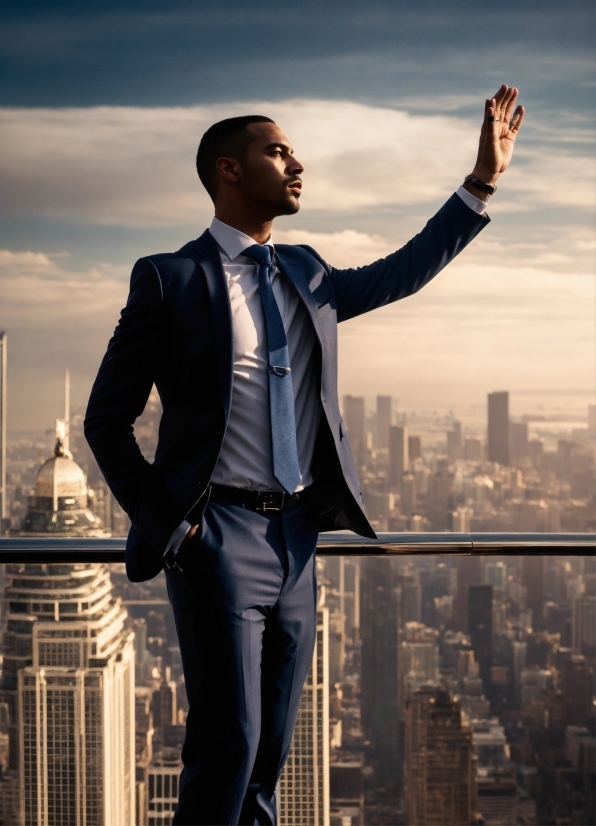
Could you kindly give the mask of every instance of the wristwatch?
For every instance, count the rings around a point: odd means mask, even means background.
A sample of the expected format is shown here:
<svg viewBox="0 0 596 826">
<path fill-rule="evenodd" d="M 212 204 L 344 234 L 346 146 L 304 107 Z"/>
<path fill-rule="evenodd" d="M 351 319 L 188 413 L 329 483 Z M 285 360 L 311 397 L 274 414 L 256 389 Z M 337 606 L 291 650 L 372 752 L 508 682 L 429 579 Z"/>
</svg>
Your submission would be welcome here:
<svg viewBox="0 0 596 826">
<path fill-rule="evenodd" d="M 491 196 L 497 191 L 497 185 L 493 186 L 482 181 L 473 175 L 471 174 L 466 176 L 465 183 L 468 183 L 477 189 Z"/>
</svg>

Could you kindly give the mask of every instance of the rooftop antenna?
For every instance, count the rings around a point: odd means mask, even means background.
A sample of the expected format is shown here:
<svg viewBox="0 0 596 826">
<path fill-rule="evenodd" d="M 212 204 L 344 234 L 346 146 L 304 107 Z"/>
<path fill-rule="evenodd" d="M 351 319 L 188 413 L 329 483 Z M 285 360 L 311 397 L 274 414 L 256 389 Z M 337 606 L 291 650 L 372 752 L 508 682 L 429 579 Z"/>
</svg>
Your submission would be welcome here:
<svg viewBox="0 0 596 826">
<path fill-rule="evenodd" d="M 70 420 L 70 374 L 69 369 L 66 369 L 65 376 L 64 401 L 65 412 L 64 415 L 64 447 L 66 451 L 69 451 Z"/>
<path fill-rule="evenodd" d="M 70 459 L 73 458 L 69 448 L 70 410 L 70 374 L 68 368 L 65 373 L 64 402 L 64 418 L 60 419 L 56 419 L 56 444 L 54 450 L 54 455 Z"/>
</svg>

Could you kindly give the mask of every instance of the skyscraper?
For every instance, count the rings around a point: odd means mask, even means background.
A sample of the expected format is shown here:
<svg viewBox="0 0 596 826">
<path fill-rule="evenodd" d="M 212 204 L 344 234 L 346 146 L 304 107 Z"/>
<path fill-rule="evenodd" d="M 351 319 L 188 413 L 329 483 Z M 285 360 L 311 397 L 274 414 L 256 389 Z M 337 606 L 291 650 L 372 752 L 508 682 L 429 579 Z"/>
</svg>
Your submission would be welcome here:
<svg viewBox="0 0 596 826">
<path fill-rule="evenodd" d="M 389 429 L 392 423 L 392 397 L 379 395 L 376 398 L 376 448 L 387 449 L 389 446 Z"/>
<path fill-rule="evenodd" d="M 540 556 L 523 555 L 522 558 L 522 584 L 526 589 L 526 607 L 532 611 L 532 626 L 534 630 L 540 630 L 543 626 L 544 603 L 545 599 L 544 592 L 545 592 L 544 557 Z"/>
<path fill-rule="evenodd" d="M 510 457 L 512 462 L 529 456 L 528 426 L 527 422 L 510 422 Z"/>
<path fill-rule="evenodd" d="M 583 655 L 589 658 L 594 658 L 596 646 L 596 596 L 587 595 L 578 598 L 573 601 L 572 612 L 572 644 L 574 653 Z"/>
<path fill-rule="evenodd" d="M 409 469 L 408 444 L 408 436 L 407 427 L 403 426 L 392 426 L 389 430 L 389 483 L 396 486 L 401 489 L 402 478 L 404 473 Z"/>
<path fill-rule="evenodd" d="M 470 638 L 475 658 L 479 666 L 480 676 L 483 682 L 484 692 L 488 693 L 490 686 L 490 677 L 492 661 L 492 615 L 493 587 L 489 585 L 471 585 L 468 590 L 468 624 Z"/>
<path fill-rule="evenodd" d="M 329 790 L 330 764 L 329 741 L 329 609 L 320 604 L 317 613 L 317 632 L 315 649 L 309 673 L 303 689 L 295 728 L 288 758 L 279 781 L 277 795 L 279 826 L 330 826 L 330 799 Z"/>
<path fill-rule="evenodd" d="M 463 451 L 462 428 L 461 422 L 457 421 L 454 421 L 452 430 L 446 432 L 446 445 L 447 455 L 450 462 L 453 462 L 463 458 Z"/>
<path fill-rule="evenodd" d="M 361 564 L 361 612 L 360 616 L 362 648 L 361 661 L 361 702 L 362 726 L 369 745 L 370 756 L 374 762 L 378 785 L 396 791 L 400 780 L 398 702 L 398 647 L 399 603 L 391 560 L 377 557 L 365 557 Z"/>
<path fill-rule="evenodd" d="M 0 536 L 5 532 L 7 513 L 6 476 L 6 449 L 7 405 L 7 334 L 0 330 Z"/>
<path fill-rule="evenodd" d="M 10 767 L 18 771 L 21 826 L 80 826 L 118 826 L 135 821 L 134 712 L 134 636 L 125 626 L 126 612 L 118 599 L 113 599 L 109 571 L 98 563 L 53 565 L 8 565 L 5 597 L 9 607 L 4 645 L 4 658 L 0 699 L 9 707 Z"/>
<path fill-rule="evenodd" d="M 409 461 L 411 462 L 417 459 L 421 458 L 422 454 L 421 447 L 421 437 L 419 436 L 410 435 L 408 438 L 408 447 Z"/>
<path fill-rule="evenodd" d="M 476 808 L 476 763 L 472 742 L 472 731 L 463 721 L 460 706 L 446 691 L 428 687 L 415 692 L 407 703 L 405 736 L 406 758 L 405 774 L 406 782 L 406 822 L 412 826 L 459 826 L 472 823 Z"/>
<path fill-rule="evenodd" d="M 487 451 L 488 462 L 496 462 L 506 466 L 510 464 L 509 396 L 508 392 L 502 392 L 488 393 L 488 418 Z"/>
<path fill-rule="evenodd" d="M 366 446 L 365 421 L 365 402 L 364 397 L 357 397 L 346 394 L 343 398 L 343 416 L 348 432 L 350 443 L 357 461 L 361 461 L 363 452 Z"/>
<path fill-rule="evenodd" d="M 165 748 L 159 751 L 153 758 L 147 770 L 147 826 L 170 826 L 177 805 L 179 777 L 182 766 L 178 749 Z"/>
<path fill-rule="evenodd" d="M 478 556 L 461 556 L 456 558 L 457 572 L 457 592 L 454 599 L 453 610 L 453 624 L 455 629 L 467 633 L 468 629 L 468 590 L 471 585 L 478 585 L 482 583 L 482 577 L 481 558 Z"/>
</svg>

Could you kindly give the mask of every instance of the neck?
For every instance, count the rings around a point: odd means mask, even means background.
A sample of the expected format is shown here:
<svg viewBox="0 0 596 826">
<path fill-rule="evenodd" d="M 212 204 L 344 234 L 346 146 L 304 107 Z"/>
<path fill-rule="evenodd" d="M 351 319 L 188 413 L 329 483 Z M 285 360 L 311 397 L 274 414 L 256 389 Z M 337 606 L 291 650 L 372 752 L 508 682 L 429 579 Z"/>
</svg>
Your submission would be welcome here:
<svg viewBox="0 0 596 826">
<path fill-rule="evenodd" d="M 215 217 L 224 223 L 240 231 L 260 244 L 264 244 L 268 240 L 271 235 L 273 220 L 261 220 L 257 216 L 251 215 L 225 207 L 216 206 L 215 211 Z"/>
</svg>

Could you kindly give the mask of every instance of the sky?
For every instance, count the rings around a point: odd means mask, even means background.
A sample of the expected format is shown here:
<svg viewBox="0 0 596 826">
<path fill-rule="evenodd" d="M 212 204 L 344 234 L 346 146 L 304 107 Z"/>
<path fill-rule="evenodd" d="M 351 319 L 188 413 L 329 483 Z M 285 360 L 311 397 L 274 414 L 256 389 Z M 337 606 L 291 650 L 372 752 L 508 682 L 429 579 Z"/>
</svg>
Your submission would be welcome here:
<svg viewBox="0 0 596 826">
<path fill-rule="evenodd" d="M 474 0 L 319 0 L 315 2 L 200 0 L 83 3 L 26 1 L 2 6 L 0 29 L 0 325 L 9 335 L 9 429 L 47 428 L 61 412 L 62 376 L 70 368 L 74 404 L 83 405 L 126 296 L 131 266 L 140 255 L 177 249 L 206 228 L 213 212 L 194 170 L 196 147 L 204 130 L 217 119 L 243 113 L 269 114 L 285 129 L 305 167 L 301 212 L 276 221 L 273 238 L 285 243 L 309 243 L 336 267 L 364 264 L 390 253 L 416 234 L 473 168 L 484 100 L 504 82 L 519 87 L 527 113 L 512 162 L 488 208 L 493 222 L 441 275 L 415 296 L 340 326 L 340 394 L 394 394 L 404 410 L 480 403 L 491 390 L 510 389 L 512 396 L 545 392 L 593 401 L 595 375 L 594 258 L 594 7 L 590 2 L 533 0 L 481 4 Z"/>
</svg>

